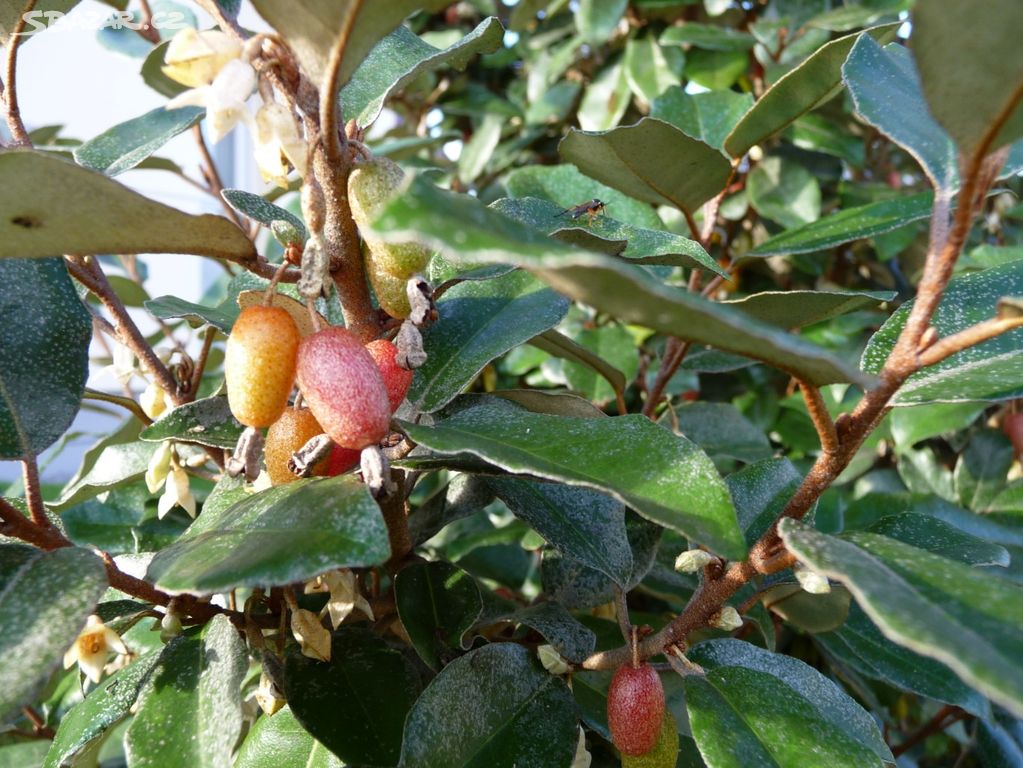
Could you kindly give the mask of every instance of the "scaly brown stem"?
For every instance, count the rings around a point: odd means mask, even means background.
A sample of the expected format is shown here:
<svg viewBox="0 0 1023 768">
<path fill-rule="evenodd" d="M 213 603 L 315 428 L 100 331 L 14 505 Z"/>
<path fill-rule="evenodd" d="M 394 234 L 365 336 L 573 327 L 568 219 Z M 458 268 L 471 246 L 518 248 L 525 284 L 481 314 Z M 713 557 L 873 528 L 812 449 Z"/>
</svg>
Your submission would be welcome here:
<svg viewBox="0 0 1023 768">
<path fill-rule="evenodd" d="M 824 452 L 830 454 L 836 454 L 839 449 L 839 442 L 834 424 L 824 402 L 819 389 L 803 380 L 799 380 L 799 386 L 802 393 L 811 419 L 817 432 Z"/>
<path fill-rule="evenodd" d="M 922 367 L 934 365 L 959 352 L 996 337 L 1006 332 L 1023 326 L 1023 317 L 1013 317 L 1009 318 L 994 318 L 984 321 L 957 333 L 939 340 L 920 352 L 919 360 Z"/>
<path fill-rule="evenodd" d="M 32 455 L 27 455 L 22 459 L 23 471 L 23 479 L 26 501 L 32 521 L 36 525 L 43 528 L 52 528 L 53 524 L 46 514 L 44 503 L 42 497 L 36 457 Z"/>
<path fill-rule="evenodd" d="M 339 129 L 341 112 L 338 94 L 340 71 L 349 39 L 362 7 L 362 0 L 351 0 L 341 28 L 331 50 L 324 80 L 320 92 L 319 106 L 320 114 L 320 126 L 324 149 L 327 158 L 332 164 L 343 163 L 347 138 Z"/>
<path fill-rule="evenodd" d="M 5 83 L 4 98 L 7 124 L 15 146 L 31 147 L 32 143 L 21 116 L 17 92 L 17 59 L 20 46 L 23 40 L 23 34 L 27 21 L 27 16 L 34 8 L 37 0 L 28 0 L 10 34 L 6 53 L 4 83 Z"/>
</svg>

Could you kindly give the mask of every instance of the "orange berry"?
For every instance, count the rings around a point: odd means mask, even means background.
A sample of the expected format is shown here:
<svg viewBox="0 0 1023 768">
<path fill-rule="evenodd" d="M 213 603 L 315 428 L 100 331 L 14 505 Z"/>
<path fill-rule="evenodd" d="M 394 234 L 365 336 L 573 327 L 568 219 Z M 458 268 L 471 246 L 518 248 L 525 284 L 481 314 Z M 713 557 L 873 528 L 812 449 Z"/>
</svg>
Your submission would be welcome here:
<svg viewBox="0 0 1023 768">
<path fill-rule="evenodd" d="M 299 331 L 289 313 L 278 307 L 252 306 L 241 311 L 226 344 L 225 371 L 229 404 L 232 414 L 244 425 L 257 428 L 268 427 L 278 419 L 288 405 L 288 399 L 294 385 L 297 353 L 300 341 Z"/>
<path fill-rule="evenodd" d="M 299 478 L 289 470 L 288 463 L 295 451 L 299 450 L 312 438 L 323 433 L 323 429 L 308 409 L 289 407 L 269 429 L 265 441 L 265 462 L 267 471 L 274 485 L 286 484 Z M 328 459 L 324 459 L 314 467 L 312 475 L 324 475 L 327 468 Z"/>
<path fill-rule="evenodd" d="M 302 340 L 298 354 L 297 381 L 309 408 L 332 440 L 341 447 L 358 450 L 378 443 L 387 435 L 390 421 L 390 409 L 383 377 L 373 358 L 356 337 L 344 328 L 329 327 Z"/>
<path fill-rule="evenodd" d="M 625 755 L 642 755 L 651 751 L 657 743 L 661 732 L 665 709 L 665 699 L 663 687 L 658 674 L 651 666 L 644 664 L 634 667 L 625 663 L 618 669 L 613 677 L 608 691 L 607 704 L 608 721 L 613 743 Z"/>
<path fill-rule="evenodd" d="M 374 359 L 383 377 L 392 414 L 404 400 L 410 386 L 414 372 L 400 367 L 395 359 L 399 349 L 391 342 L 384 339 L 379 339 L 366 344 L 366 349 Z"/>
</svg>

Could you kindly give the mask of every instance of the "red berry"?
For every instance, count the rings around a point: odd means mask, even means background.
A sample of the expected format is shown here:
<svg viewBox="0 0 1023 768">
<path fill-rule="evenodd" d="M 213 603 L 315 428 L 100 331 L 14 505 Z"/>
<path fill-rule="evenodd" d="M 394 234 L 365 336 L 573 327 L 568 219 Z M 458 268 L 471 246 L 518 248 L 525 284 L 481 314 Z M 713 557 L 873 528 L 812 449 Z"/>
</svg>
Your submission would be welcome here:
<svg viewBox="0 0 1023 768">
<path fill-rule="evenodd" d="M 379 443 L 388 433 L 391 412 L 383 378 L 374 360 L 355 336 L 343 328 L 329 327 L 304 339 L 299 347 L 297 373 L 298 384 L 308 406 L 329 437 L 340 447 L 358 450 Z"/>
<path fill-rule="evenodd" d="M 396 363 L 397 348 L 391 341 L 380 339 L 371 342 L 366 345 L 366 349 L 374 359 L 381 372 L 386 388 L 392 414 L 404 400 L 414 375 L 413 371 L 402 368 Z"/>
<path fill-rule="evenodd" d="M 1017 456 L 1023 456 L 1023 413 L 1008 413 L 1004 416 L 1003 425 L 1003 431 L 1010 440 Z"/>
<path fill-rule="evenodd" d="M 652 750 L 658 741 L 665 712 L 665 699 L 663 687 L 657 672 L 649 665 L 641 664 L 637 667 L 626 664 L 618 669 L 613 677 L 608 691 L 607 704 L 608 721 L 614 745 L 625 755 L 642 755 Z"/>
<path fill-rule="evenodd" d="M 327 466 L 324 475 L 331 477 L 345 473 L 360 464 L 361 451 L 353 450 L 334 445 L 328 460 Z"/>
</svg>

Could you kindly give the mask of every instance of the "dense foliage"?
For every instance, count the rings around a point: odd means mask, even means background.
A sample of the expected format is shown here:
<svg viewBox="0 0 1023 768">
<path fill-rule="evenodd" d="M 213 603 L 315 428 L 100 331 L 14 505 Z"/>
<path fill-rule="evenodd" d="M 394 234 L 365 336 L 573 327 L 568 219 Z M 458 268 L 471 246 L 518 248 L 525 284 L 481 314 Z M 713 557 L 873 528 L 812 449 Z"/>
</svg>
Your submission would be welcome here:
<svg viewBox="0 0 1023 768">
<path fill-rule="evenodd" d="M 406 0 L 220 0 L 120 3 L 99 38 L 168 103 L 90 138 L 32 126 L 17 104 L 18 51 L 74 0 L 0 0 L 5 122 L 0 164 L 0 460 L 20 461 L 24 478 L 0 495 L 0 766 L 125 766 L 694 767 L 1023 766 L 1023 351 L 1023 207 L 1016 202 L 1023 162 L 1023 5 L 1016 0 Z M 62 489 L 40 485 L 38 456 L 60 451 L 81 408 L 120 413 L 124 423 L 83 454 L 78 472 Z M 115 178 L 130 168 L 190 178 L 224 213 L 193 216 L 141 196 Z M 166 293 L 136 256 L 216 259 L 225 272 L 199 304 Z M 235 131 L 250 132 L 264 189 L 226 189 L 206 147 Z M 199 175 L 159 155 L 165 143 L 190 130 L 203 150 Z M 89 367 L 114 373 L 120 392 L 87 387 Z M 135 321 L 145 310 L 161 329 L 147 339 Z"/>
</svg>

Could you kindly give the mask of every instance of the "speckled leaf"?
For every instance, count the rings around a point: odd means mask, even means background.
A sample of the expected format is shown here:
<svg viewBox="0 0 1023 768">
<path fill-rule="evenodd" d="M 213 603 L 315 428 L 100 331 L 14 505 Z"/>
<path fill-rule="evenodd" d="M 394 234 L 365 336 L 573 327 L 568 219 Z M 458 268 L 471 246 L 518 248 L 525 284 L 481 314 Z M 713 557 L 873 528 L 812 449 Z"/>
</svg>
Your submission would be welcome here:
<svg viewBox="0 0 1023 768">
<path fill-rule="evenodd" d="M 593 653 L 596 643 L 596 635 L 571 615 L 564 606 L 557 602 L 545 601 L 501 616 L 488 616 L 479 626 L 487 626 L 498 623 L 509 623 L 526 626 L 540 634 L 565 659 L 573 663 L 580 663 Z"/>
<path fill-rule="evenodd" d="M 448 290 L 436 305 L 442 319 L 424 333 L 424 346 L 428 356 L 426 364 L 417 370 L 407 398 L 424 412 L 432 412 L 446 405 L 470 383 L 491 360 L 557 324 L 568 311 L 569 302 L 527 272 L 518 271 L 490 280 L 464 282 Z"/>
<path fill-rule="evenodd" d="M 862 608 L 888 638 L 916 652 L 943 662 L 972 687 L 1019 715 L 1023 710 L 1023 667 L 1018 650 L 1023 642 L 1023 589 L 986 571 L 976 569 L 877 534 L 856 531 L 837 537 L 821 534 L 791 519 L 782 520 L 780 531 L 788 549 L 809 566 L 847 585 Z"/>
<path fill-rule="evenodd" d="M 106 734 L 108 730 L 127 717 L 140 691 L 160 657 L 159 651 L 152 651 L 103 681 L 97 689 L 89 693 L 85 700 L 77 704 L 61 718 L 60 724 L 42 768 L 61 768 L 72 763 L 76 756 L 93 745 Z"/>
<path fill-rule="evenodd" d="M 752 545 L 775 521 L 803 477 L 788 458 L 775 458 L 759 461 L 729 475 L 726 480 L 737 514 L 740 527 L 744 531 L 747 544 Z"/>
<path fill-rule="evenodd" d="M 889 291 L 872 292 L 795 290 L 791 291 L 770 291 L 753 294 L 740 299 L 729 300 L 722 303 L 744 312 L 757 320 L 784 328 L 796 328 L 824 321 L 855 311 L 879 308 L 882 304 L 895 298 L 896 293 Z"/>
<path fill-rule="evenodd" d="M 625 510 L 621 503 L 605 495 L 588 489 L 553 483 L 539 483 L 513 478 L 489 478 L 485 481 L 500 499 L 520 518 L 526 522 L 554 547 L 567 556 L 604 574 L 621 586 L 626 587 L 633 571 L 632 554 L 627 542 L 624 516 Z"/>
<path fill-rule="evenodd" d="M 863 35 L 857 41 L 842 68 L 843 77 L 852 97 L 856 113 L 912 155 L 928 175 L 935 187 L 952 188 L 958 176 L 956 149 L 949 136 L 935 120 L 927 106 L 912 56 L 906 46 L 891 44 L 883 48 L 869 36 Z"/>
<path fill-rule="evenodd" d="M 867 530 L 969 565 L 995 565 L 1005 567 L 1009 565 L 1009 554 L 1003 546 L 971 535 L 944 521 L 931 515 L 914 512 L 905 512 L 894 515 L 885 516 L 871 525 Z"/>
<path fill-rule="evenodd" d="M 395 580 L 395 601 L 400 620 L 418 654 L 431 669 L 438 671 L 448 659 L 463 649 L 462 637 L 478 619 L 484 607 L 479 588 L 473 578 L 464 571 L 446 562 L 419 562 L 402 569 Z"/>
<path fill-rule="evenodd" d="M 625 320 L 685 339 L 763 360 L 816 384 L 866 380 L 843 360 L 804 340 L 781 331 L 751 323 L 748 315 L 665 285 L 660 280 L 617 259 L 566 247 L 488 208 L 470 196 L 444 192 L 417 178 L 407 192 L 391 201 L 373 226 L 383 238 L 399 241 L 417 238 L 428 242 L 450 259 L 474 262 L 517 263 L 538 274 L 561 293 Z"/>
<path fill-rule="evenodd" d="M 709 768 L 765 766 L 784 768 L 843 766 L 855 768 L 895 763 L 872 717 L 834 683 L 800 660 L 773 653 L 739 640 L 724 639 L 705 642 L 694 647 L 687 656 L 708 670 L 706 676 L 693 675 L 685 678 L 686 701 L 693 735 Z"/>
<path fill-rule="evenodd" d="M 152 457 L 158 448 L 157 444 L 138 442 L 130 442 L 106 446 L 101 451 L 92 467 L 83 475 L 75 479 L 64 488 L 59 498 L 48 506 L 57 511 L 61 511 L 110 489 L 116 488 L 141 478 L 145 473 Z"/>
<path fill-rule="evenodd" d="M 76 161 L 83 166 L 113 176 L 117 175 L 136 166 L 154 153 L 170 140 L 199 122 L 205 114 L 205 109 L 198 107 L 186 107 L 169 110 L 161 107 L 117 125 L 75 148 L 73 154 Z"/>
<path fill-rule="evenodd" d="M 285 660 L 284 691 L 294 715 L 310 734 L 348 764 L 380 766 L 397 765 L 401 746 L 402 728 L 408 712 L 419 693 L 421 685 L 415 668 L 401 652 L 392 648 L 378 635 L 365 628 L 343 627 L 333 634 L 330 663 L 324 663 L 302 655 L 297 645 L 290 646 Z"/>
<path fill-rule="evenodd" d="M 5 288 L 0 295 L 0 460 L 12 460 L 40 453 L 52 444 L 68 429 L 78 412 L 88 373 L 88 350 L 92 335 L 92 322 L 88 311 L 81 302 L 61 259 L 0 259 L 0 282 Z"/>
<path fill-rule="evenodd" d="M 773 454 L 773 450 L 765 434 L 729 403 L 705 402 L 693 402 L 677 409 L 679 432 L 697 444 L 711 457 L 731 458 L 744 462 L 751 462 L 766 458 Z"/>
<path fill-rule="evenodd" d="M 1017 398 L 1023 395 L 1023 329 L 1017 329 L 953 355 L 940 363 L 911 376 L 893 398 L 893 405 L 907 405 L 931 402 L 953 402 L 975 400 L 997 401 Z M 1023 294 L 1023 262 L 1012 262 L 1001 266 L 955 277 L 949 284 L 931 323 L 943 338 L 982 321 L 995 317 L 997 301 L 1002 296 Z M 869 341 L 861 363 L 863 370 L 874 373 L 881 369 L 914 303 L 906 302 Z"/>
<path fill-rule="evenodd" d="M 814 639 L 831 657 L 859 674 L 932 699 L 959 706 L 980 717 L 988 716 L 991 708 L 986 699 L 961 681 L 949 668 L 937 661 L 919 655 L 888 640 L 859 607 L 853 604 L 845 622 L 835 630 L 815 635 Z"/>
<path fill-rule="evenodd" d="M 473 651 L 448 665 L 426 689 L 412 708 L 406 723 L 402 751 L 402 765 L 420 768 L 570 768 L 578 739 L 577 717 L 571 693 L 562 679 L 547 673 L 527 648 L 509 643 L 496 643 Z"/>
<path fill-rule="evenodd" d="M 297 720 L 289 707 L 285 707 L 272 716 L 262 716 L 255 722 L 238 752 L 234 768 L 346 768 L 342 761 L 308 733 Z"/>
<path fill-rule="evenodd" d="M 613 215 L 601 214 L 588 221 L 584 217 L 574 221 L 564 215 L 565 209 L 545 200 L 527 197 L 515 199 L 503 197 L 489 206 L 507 216 L 553 237 L 561 242 L 598 252 L 619 256 L 634 263 L 653 264 L 701 268 L 726 277 L 728 276 L 696 241 L 663 230 L 640 228 L 616 220 Z"/>
<path fill-rule="evenodd" d="M 63 548 L 48 552 L 17 544 L 0 544 L 0 627 L 0 653 L 6 661 L 0 668 L 0 722 L 4 722 L 13 709 L 29 703 L 81 631 L 107 587 L 106 573 L 102 561 L 90 551 L 77 548 Z"/>
<path fill-rule="evenodd" d="M 380 511 L 365 485 L 350 475 L 297 481 L 252 495 L 245 500 L 209 515 L 205 511 L 175 544 L 159 552 L 150 564 L 147 575 L 163 590 L 173 593 L 213 594 L 241 587 L 288 584 L 303 581 L 334 568 L 378 565 L 390 556 L 387 534 Z"/>
<path fill-rule="evenodd" d="M 475 55 L 491 53 L 501 47 L 504 30 L 496 17 L 488 17 L 471 32 L 453 45 L 443 49 L 439 49 L 420 38 L 405 26 L 400 26 L 379 41 L 356 70 L 347 86 L 341 91 L 340 98 L 346 121 L 353 118 L 364 128 L 376 120 L 387 98 L 425 72 L 447 66 L 463 71 Z"/>
<path fill-rule="evenodd" d="M 885 233 L 930 216 L 933 204 L 933 195 L 929 192 L 842 209 L 806 225 L 787 230 L 767 240 L 749 252 L 748 256 L 763 256 L 804 253 L 826 250 L 845 243 Z"/>
<path fill-rule="evenodd" d="M 974 6 L 951 0 L 932 0 L 914 7 L 912 44 L 929 109 L 957 143 L 961 152 L 968 157 L 979 147 L 986 153 L 1023 135 L 1023 52 L 1018 45 L 1016 32 L 1023 27 L 1023 4 L 1015 2 L 993 2 L 985 4 L 980 14 Z"/>
<path fill-rule="evenodd" d="M 889 421 L 896 451 L 910 448 L 922 440 L 951 433 L 970 426 L 985 409 L 985 405 L 981 403 L 938 403 L 920 406 L 895 409 L 889 413 Z"/>
<path fill-rule="evenodd" d="M 155 317 L 162 319 L 175 319 L 182 318 L 188 321 L 193 327 L 198 327 L 208 323 L 224 333 L 229 333 L 232 326 L 237 317 L 239 310 L 234 301 L 228 301 L 216 307 L 208 307 L 183 300 L 173 296 L 161 296 L 144 302 L 146 309 Z"/>
<path fill-rule="evenodd" d="M 355 0 L 252 0 L 252 4 L 262 17 L 288 41 L 304 72 L 317 87 L 325 78 L 332 49 L 345 27 L 349 28 L 348 41 L 339 69 L 337 80 L 338 86 L 344 86 L 378 41 L 397 27 L 405 17 L 420 9 L 429 11 L 440 10 L 448 4 L 448 0 L 389 0 L 385 3 L 376 2 L 366 3 Z"/>
<path fill-rule="evenodd" d="M 205 627 L 201 638 L 181 636 L 167 645 L 139 698 L 138 710 L 125 735 L 125 752 L 128 764 L 140 768 L 164 768 L 172 755 L 174 763 L 202 768 L 220 768 L 230 764 L 232 753 L 243 726 L 241 685 L 248 666 L 246 648 L 238 631 L 226 616 L 218 615 Z"/>
<path fill-rule="evenodd" d="M 816 176 L 799 163 L 773 156 L 765 158 L 754 167 L 747 178 L 746 189 L 749 202 L 761 217 L 777 222 L 787 228 L 798 227 L 815 221 L 820 217 L 821 201 L 821 191 Z"/>
<path fill-rule="evenodd" d="M 255 246 L 238 227 L 223 217 L 212 215 L 191 215 L 144 197 L 106 176 L 50 154 L 26 150 L 13 150 L 0 154 L 0 174 L 6 181 L 0 189 L 0 257 L 44 257 L 62 254 L 86 255 L 112 253 L 185 253 L 238 260 L 255 259 Z"/>
<path fill-rule="evenodd" d="M 292 225 L 301 235 L 303 242 L 309 237 L 304 224 L 297 216 L 285 209 L 271 203 L 261 196 L 239 189 L 224 189 L 221 196 L 237 211 L 247 217 L 269 228 L 274 221 L 284 221 Z"/>
<path fill-rule="evenodd" d="M 433 426 L 402 424 L 413 441 L 441 453 L 469 453 L 509 471 L 606 491 L 654 522 L 679 531 L 723 555 L 733 559 L 742 555 L 745 549 L 726 488 L 707 456 L 689 441 L 670 432 L 637 415 L 603 419 L 583 419 L 533 414 L 503 399 L 482 398 Z M 635 462 L 635 456 L 644 456 L 643 462 Z"/>
<path fill-rule="evenodd" d="M 872 28 L 863 33 L 856 33 L 839 38 L 824 45 L 773 84 L 739 122 L 725 140 L 724 147 L 733 157 L 740 157 L 748 152 L 750 148 L 785 128 L 798 117 L 831 99 L 841 87 L 841 67 L 860 34 L 868 34 L 883 41 L 893 38 L 899 24 L 890 24 Z"/>
<path fill-rule="evenodd" d="M 571 339 L 555 329 L 551 329 L 530 340 L 529 344 L 553 356 L 566 361 L 563 367 L 567 380 L 572 388 L 587 395 L 586 403 L 593 400 L 606 401 L 614 397 L 616 392 L 624 392 L 628 382 L 635 378 L 638 368 L 638 352 L 628 332 L 617 325 L 601 328 L 591 332 L 587 329 L 580 333 L 578 341 Z M 607 356 L 631 372 L 627 380 L 626 374 L 610 362 Z M 589 342 L 589 348 L 579 342 Z M 568 413 L 558 413 L 555 415 L 573 415 Z M 627 338 L 628 347 L 624 346 Z"/>
<path fill-rule="evenodd" d="M 752 94 L 723 90 L 692 94 L 687 93 L 682 86 L 676 86 L 667 90 L 651 104 L 650 116 L 670 123 L 694 138 L 698 138 L 717 149 L 722 151 L 724 141 L 739 119 L 749 110 L 753 103 Z"/>
<path fill-rule="evenodd" d="M 634 198 L 658 205 L 670 205 L 693 214 L 704 203 L 722 190 L 730 174 L 730 164 L 717 150 L 700 140 L 690 137 L 671 124 L 652 118 L 644 118 L 634 125 L 616 128 L 609 131 L 592 133 L 573 130 L 559 143 L 559 152 L 564 160 L 577 166 L 584 173 Z"/>
<path fill-rule="evenodd" d="M 595 198 L 607 203 L 605 213 L 617 220 L 634 226 L 657 230 L 663 228 L 663 224 L 655 211 L 649 204 L 636 200 L 621 192 L 584 175 L 574 165 L 559 164 L 552 166 L 535 165 L 512 170 L 508 175 L 506 183 L 509 194 L 514 198 L 535 197 L 552 201 L 562 210 Z"/>
<path fill-rule="evenodd" d="M 198 400 L 175 408 L 162 415 L 158 420 L 139 434 L 142 441 L 156 442 L 173 439 L 194 442 L 202 445 L 229 449 L 233 449 L 244 428 L 232 415 L 225 395 Z"/>
</svg>

